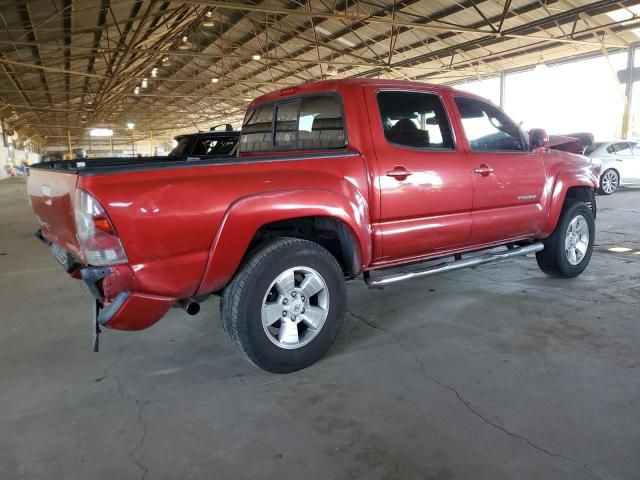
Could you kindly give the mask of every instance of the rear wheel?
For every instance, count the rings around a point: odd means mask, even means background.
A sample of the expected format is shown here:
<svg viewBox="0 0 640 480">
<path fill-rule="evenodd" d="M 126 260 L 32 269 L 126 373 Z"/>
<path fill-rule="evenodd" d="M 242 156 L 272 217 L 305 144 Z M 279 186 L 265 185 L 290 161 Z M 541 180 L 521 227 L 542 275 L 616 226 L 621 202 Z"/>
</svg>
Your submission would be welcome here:
<svg viewBox="0 0 640 480">
<path fill-rule="evenodd" d="M 223 325 L 230 339 L 247 359 L 259 367 L 274 373 L 288 373 L 307 367 L 323 356 L 333 343 L 343 325 L 346 306 L 346 292 L 342 270 L 334 257 L 324 248 L 313 242 L 292 238 L 280 238 L 264 246 L 249 259 L 223 293 L 222 311 Z"/>
<path fill-rule="evenodd" d="M 618 189 L 619 183 L 619 175 L 617 171 L 613 169 L 608 169 L 600 176 L 600 186 L 597 192 L 604 195 L 609 195 L 613 193 Z"/>
<path fill-rule="evenodd" d="M 542 271 L 549 275 L 569 278 L 574 277 L 582 273 L 589 263 L 592 253 L 595 236 L 595 223 L 592 210 L 583 202 L 575 201 L 565 205 L 557 226 L 551 236 L 544 240 L 545 249 L 536 253 L 537 262 Z"/>
</svg>

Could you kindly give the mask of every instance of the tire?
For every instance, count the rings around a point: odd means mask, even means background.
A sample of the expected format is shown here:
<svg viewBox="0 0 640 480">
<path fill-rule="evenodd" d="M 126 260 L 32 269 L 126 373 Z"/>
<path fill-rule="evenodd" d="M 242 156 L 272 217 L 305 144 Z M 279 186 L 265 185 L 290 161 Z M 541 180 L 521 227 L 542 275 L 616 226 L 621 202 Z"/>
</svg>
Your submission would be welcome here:
<svg viewBox="0 0 640 480">
<path fill-rule="evenodd" d="M 598 193 L 604 195 L 609 195 L 615 192 L 618 188 L 620 183 L 620 179 L 619 175 L 617 171 L 613 169 L 608 169 L 603 172 L 600 178 L 600 185 L 598 189 Z"/>
<path fill-rule="evenodd" d="M 262 369 L 275 373 L 289 373 L 305 368 L 320 359 L 329 349 L 343 326 L 346 308 L 346 288 L 343 273 L 337 261 L 325 248 L 311 241 L 293 238 L 279 238 L 266 244 L 250 256 L 223 293 L 221 310 L 224 330 L 231 341 L 250 362 Z"/>
<path fill-rule="evenodd" d="M 543 241 L 545 249 L 536 253 L 537 263 L 542 271 L 551 276 L 570 278 L 577 276 L 585 270 L 591 258 L 595 237 L 595 223 L 592 210 L 584 203 L 579 201 L 573 201 L 565 204 L 556 228 L 552 234 Z M 569 238 L 569 228 L 573 228 L 573 235 Z M 583 245 L 586 238 L 586 247 Z M 573 257 L 570 251 L 573 250 Z"/>
</svg>

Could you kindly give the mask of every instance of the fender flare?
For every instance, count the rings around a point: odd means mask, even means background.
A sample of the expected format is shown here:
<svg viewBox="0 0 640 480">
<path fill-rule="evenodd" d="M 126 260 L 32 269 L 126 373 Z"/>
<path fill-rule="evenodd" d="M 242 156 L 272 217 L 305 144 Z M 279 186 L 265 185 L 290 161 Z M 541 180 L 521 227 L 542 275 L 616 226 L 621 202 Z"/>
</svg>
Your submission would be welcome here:
<svg viewBox="0 0 640 480">
<path fill-rule="evenodd" d="M 585 167 L 579 169 L 563 170 L 556 176 L 549 202 L 550 202 L 548 212 L 547 221 L 542 231 L 540 236 L 544 238 L 552 234 L 555 229 L 560 217 L 569 188 L 582 187 L 595 191 L 598 185 L 598 180 L 593 170 L 589 167 Z"/>
<path fill-rule="evenodd" d="M 329 217 L 342 222 L 347 228 L 358 251 L 361 272 L 370 262 L 372 254 L 372 243 L 367 200 L 354 186 L 349 193 L 349 197 L 331 191 L 314 189 L 269 191 L 242 197 L 231 204 L 225 214 L 211 246 L 206 267 L 197 294 L 209 293 L 222 289 L 232 278 L 246 253 L 252 239 L 259 228 L 268 223 L 295 218 L 316 216 Z"/>
</svg>

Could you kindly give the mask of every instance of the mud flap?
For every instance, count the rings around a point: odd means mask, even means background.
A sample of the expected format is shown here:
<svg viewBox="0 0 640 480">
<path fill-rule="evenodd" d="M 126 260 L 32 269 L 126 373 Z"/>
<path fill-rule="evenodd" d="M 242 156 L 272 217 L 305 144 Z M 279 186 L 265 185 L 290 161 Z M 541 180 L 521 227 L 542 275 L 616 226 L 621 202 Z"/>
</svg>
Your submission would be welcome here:
<svg viewBox="0 0 640 480">
<path fill-rule="evenodd" d="M 101 332 L 99 322 L 98 320 L 101 308 L 98 300 L 94 299 L 93 304 L 93 313 L 91 321 L 92 340 L 92 344 L 93 352 L 99 352 L 99 336 Z"/>
</svg>

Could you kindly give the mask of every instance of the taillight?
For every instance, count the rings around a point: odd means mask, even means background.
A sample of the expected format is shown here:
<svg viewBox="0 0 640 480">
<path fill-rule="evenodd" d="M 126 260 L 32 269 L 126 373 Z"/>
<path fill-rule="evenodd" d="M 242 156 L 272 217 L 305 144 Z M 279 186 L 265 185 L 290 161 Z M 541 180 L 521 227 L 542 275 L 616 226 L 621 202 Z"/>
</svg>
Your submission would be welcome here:
<svg viewBox="0 0 640 480">
<path fill-rule="evenodd" d="M 127 263 L 128 260 L 121 243 L 105 211 L 98 201 L 90 194 L 83 190 L 77 189 L 75 199 L 75 215 L 76 231 L 86 264 L 100 266 Z"/>
</svg>

